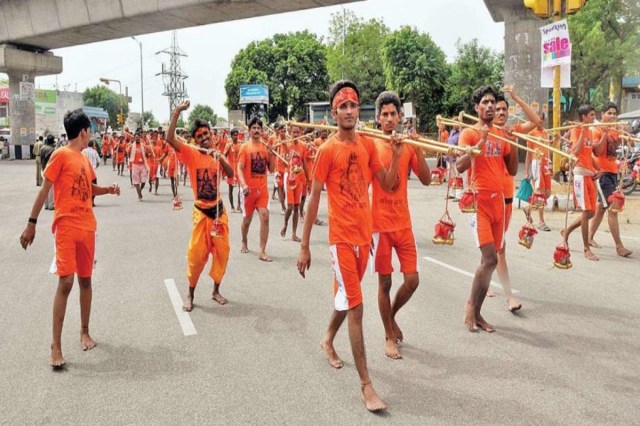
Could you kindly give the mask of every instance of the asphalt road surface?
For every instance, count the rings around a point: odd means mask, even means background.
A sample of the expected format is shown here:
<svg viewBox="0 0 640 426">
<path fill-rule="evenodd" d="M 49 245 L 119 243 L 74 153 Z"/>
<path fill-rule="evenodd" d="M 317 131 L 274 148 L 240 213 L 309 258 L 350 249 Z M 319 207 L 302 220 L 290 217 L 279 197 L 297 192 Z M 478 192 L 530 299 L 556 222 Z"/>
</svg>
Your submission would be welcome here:
<svg viewBox="0 0 640 426">
<path fill-rule="evenodd" d="M 212 284 L 205 271 L 196 292 L 195 308 L 192 314 L 177 316 L 169 294 L 174 282 L 182 298 L 186 291 L 186 249 L 191 227 L 191 188 L 180 186 L 185 209 L 172 211 L 168 180 L 162 180 L 159 197 L 145 193 L 144 203 L 138 202 L 127 178 L 117 177 L 109 165 L 97 169 L 99 184 L 120 183 L 122 195 L 97 198 L 98 238 L 91 331 L 99 346 L 85 353 L 80 349 L 78 292 L 76 287 L 70 296 L 63 334 L 63 350 L 69 366 L 62 372 L 53 372 L 47 363 L 51 336 L 51 306 L 58 278 L 47 272 L 53 255 L 50 211 L 41 211 L 34 244 L 24 253 L 18 242 L 36 195 L 34 162 L 1 161 L 0 166 L 0 378 L 0 422 L 6 424 L 530 424 L 639 424 L 640 285 L 640 218 L 637 214 L 640 192 L 628 198 L 628 209 L 620 215 L 625 244 L 636 253 L 629 259 L 617 257 L 605 222 L 598 238 L 604 248 L 595 251 L 601 260 L 593 263 L 582 257 L 579 233 L 571 237 L 573 270 L 552 269 L 552 255 L 565 213 L 546 213 L 553 232 L 539 233 L 530 251 L 517 244 L 517 231 L 525 220 L 518 210 L 507 236 L 508 256 L 513 285 L 524 308 L 515 315 L 507 311 L 501 291 L 485 302 L 483 314 L 498 330 L 494 334 L 468 332 L 462 322 L 463 308 L 479 258 L 466 218 L 453 203 L 450 210 L 457 225 L 454 246 L 432 245 L 433 227 L 444 211 L 445 186 L 422 188 L 414 177 L 409 184 L 410 203 L 420 259 L 421 286 L 397 318 L 405 336 L 402 361 L 384 358 L 384 334 L 377 307 L 377 277 L 367 274 L 364 280 L 364 325 L 368 362 L 375 387 L 390 407 L 386 415 L 371 415 L 363 407 L 345 325 L 336 339 L 336 348 L 346 362 L 343 370 L 332 370 L 319 346 L 332 309 L 332 277 L 327 242 L 327 227 L 314 227 L 312 238 L 312 267 L 304 281 L 295 268 L 299 245 L 278 235 L 283 219 L 278 204 L 271 202 L 269 252 L 275 262 L 268 264 L 257 260 L 258 218 L 254 220 L 249 234 L 250 254 L 240 254 L 240 215 L 230 213 L 231 254 L 222 292 L 231 302 L 223 307 L 210 300 Z M 319 215 L 326 220 L 326 204 L 323 199 Z M 394 273 L 394 290 L 402 278 Z"/>
</svg>

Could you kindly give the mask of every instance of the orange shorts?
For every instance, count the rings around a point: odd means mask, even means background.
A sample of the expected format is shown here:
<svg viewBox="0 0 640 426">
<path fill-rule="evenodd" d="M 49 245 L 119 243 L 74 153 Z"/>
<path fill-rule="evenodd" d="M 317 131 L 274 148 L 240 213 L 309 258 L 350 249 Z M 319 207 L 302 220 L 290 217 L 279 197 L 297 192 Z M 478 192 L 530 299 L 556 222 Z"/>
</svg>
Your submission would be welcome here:
<svg viewBox="0 0 640 426">
<path fill-rule="evenodd" d="M 264 187 L 259 188 L 250 188 L 250 193 L 246 196 L 241 192 L 241 201 L 244 207 L 243 212 L 243 217 L 247 217 L 253 215 L 254 211 L 259 208 L 268 208 L 269 198 L 269 193 L 268 188 Z"/>
<path fill-rule="evenodd" d="M 545 166 L 541 165 L 539 161 L 533 160 L 531 167 L 532 167 L 533 186 L 534 190 L 538 190 L 543 192 L 551 190 L 551 175 L 547 171 Z"/>
<path fill-rule="evenodd" d="M 369 255 L 369 245 L 355 246 L 344 243 L 339 243 L 330 246 L 330 250 L 332 259 L 332 264 L 334 271 L 334 308 L 339 311 L 344 311 L 355 308 L 363 302 L 361 287 L 361 281 L 365 273 Z"/>
<path fill-rule="evenodd" d="M 584 211 L 595 211 L 596 209 L 597 196 L 595 184 L 591 176 L 574 175 L 574 196 L 577 207 L 578 206 Z"/>
<path fill-rule="evenodd" d="M 95 251 L 95 243 L 96 235 L 95 231 L 88 231 L 65 225 L 57 225 L 55 232 L 55 254 L 56 260 L 55 264 L 56 268 L 53 272 L 62 277 L 68 276 L 77 273 L 78 277 L 85 278 L 91 277 L 93 268 Z"/>
<path fill-rule="evenodd" d="M 400 262 L 401 272 L 407 274 L 417 272 L 417 250 L 414 236 L 411 227 L 403 230 L 391 232 L 377 232 L 373 234 L 375 262 L 375 271 L 382 275 L 390 275 L 394 270 L 392 266 L 392 249 L 395 249 L 398 258 Z"/>
<path fill-rule="evenodd" d="M 299 177 L 296 180 L 295 186 L 292 187 L 289 183 L 288 178 L 288 174 L 285 174 L 285 178 L 284 178 L 286 194 L 286 200 L 288 205 L 299 205 L 301 202 L 301 198 L 303 194 L 304 187 L 303 183 L 305 180 L 304 175 L 301 180 Z"/>
<path fill-rule="evenodd" d="M 494 244 L 497 251 L 501 249 L 504 241 L 505 223 L 505 210 L 504 199 L 501 193 L 478 193 L 477 198 L 477 213 L 469 214 L 472 229 L 475 237 L 477 246 L 482 247 L 489 244 Z"/>
</svg>

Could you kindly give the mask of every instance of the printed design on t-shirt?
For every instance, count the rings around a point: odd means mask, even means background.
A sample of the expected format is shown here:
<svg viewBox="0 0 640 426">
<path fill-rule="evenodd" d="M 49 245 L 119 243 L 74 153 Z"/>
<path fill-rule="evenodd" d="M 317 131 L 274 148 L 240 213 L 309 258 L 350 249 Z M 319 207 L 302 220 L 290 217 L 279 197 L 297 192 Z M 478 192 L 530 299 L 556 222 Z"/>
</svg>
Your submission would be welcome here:
<svg viewBox="0 0 640 426">
<path fill-rule="evenodd" d="M 80 174 L 76 177 L 72 186 L 71 193 L 72 197 L 84 202 L 90 198 L 90 189 L 88 176 L 87 176 L 85 167 L 82 167 Z"/>
<path fill-rule="evenodd" d="M 343 172 L 340 178 L 340 189 L 342 193 L 350 197 L 354 203 L 364 203 L 364 197 L 368 196 L 366 190 L 366 185 L 363 172 L 358 164 L 358 158 L 356 153 L 351 153 L 349 156 L 347 168 Z M 348 208 L 350 206 L 344 206 Z"/>
<path fill-rule="evenodd" d="M 196 171 L 197 197 L 199 200 L 208 201 L 215 201 L 217 198 L 217 181 L 215 172 L 211 173 L 209 168 L 197 168 Z"/>
<path fill-rule="evenodd" d="M 585 137 L 584 140 L 584 146 L 587 147 L 592 147 L 592 141 L 590 137 Z"/>
<path fill-rule="evenodd" d="M 290 158 L 290 167 L 292 172 L 294 173 L 298 173 L 302 172 L 302 159 L 300 154 L 296 151 L 291 151 Z"/>
<path fill-rule="evenodd" d="M 487 139 L 485 143 L 485 157 L 498 157 L 502 156 L 502 150 L 499 141 L 488 139 Z"/>
<path fill-rule="evenodd" d="M 258 174 L 263 175 L 267 173 L 267 158 L 259 152 L 252 152 L 251 155 L 251 174 Z"/>
</svg>

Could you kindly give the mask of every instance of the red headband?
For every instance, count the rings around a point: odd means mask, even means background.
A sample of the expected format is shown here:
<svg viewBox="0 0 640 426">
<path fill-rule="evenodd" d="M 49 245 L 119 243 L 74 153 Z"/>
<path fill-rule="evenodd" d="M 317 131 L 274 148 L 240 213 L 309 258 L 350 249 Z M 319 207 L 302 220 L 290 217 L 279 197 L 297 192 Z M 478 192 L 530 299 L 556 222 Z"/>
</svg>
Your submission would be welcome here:
<svg viewBox="0 0 640 426">
<path fill-rule="evenodd" d="M 333 100 L 332 109 L 336 109 L 346 102 L 350 101 L 359 104 L 358 96 L 356 92 L 353 88 L 349 87 L 344 87 L 337 92 Z"/>
</svg>

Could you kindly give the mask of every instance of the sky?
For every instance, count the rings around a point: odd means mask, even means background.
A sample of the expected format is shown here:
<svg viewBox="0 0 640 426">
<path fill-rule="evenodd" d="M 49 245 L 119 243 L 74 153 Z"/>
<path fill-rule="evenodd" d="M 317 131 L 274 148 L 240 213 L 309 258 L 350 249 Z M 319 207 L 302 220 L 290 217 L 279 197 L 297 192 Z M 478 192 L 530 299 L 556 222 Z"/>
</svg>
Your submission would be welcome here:
<svg viewBox="0 0 640 426">
<path fill-rule="evenodd" d="M 250 42 L 266 39 L 276 34 L 308 30 L 326 39 L 331 15 L 342 12 L 342 7 L 334 6 L 248 19 L 178 30 L 178 45 L 188 56 L 181 59 L 182 70 L 189 76 L 186 82 L 187 92 L 192 105 L 200 103 L 210 105 L 219 116 L 226 117 L 224 82 L 230 70 L 231 62 L 235 55 Z M 349 3 L 344 6 L 363 19 L 381 18 L 392 31 L 406 24 L 429 34 L 445 53 L 448 61 L 453 61 L 456 52 L 455 43 L 459 39 L 465 43 L 477 37 L 481 45 L 503 52 L 504 23 L 494 23 L 482 0 L 368 0 L 357 3 Z M 141 109 L 140 51 L 138 43 L 130 38 L 121 39 L 54 50 L 54 54 L 63 58 L 63 72 L 56 76 L 36 77 L 36 88 L 55 89 L 81 92 L 98 84 L 100 77 L 121 80 L 124 92 L 126 86 L 132 99 L 130 110 L 138 113 Z M 156 76 L 161 70 L 161 63 L 168 60 L 168 55 L 155 53 L 171 46 L 171 31 L 135 37 L 142 43 L 144 99 L 145 110 L 151 110 L 160 123 L 166 121 L 170 115 L 168 99 L 162 95 L 163 83 L 160 76 Z M 117 83 L 112 89 L 118 91 Z"/>
</svg>

